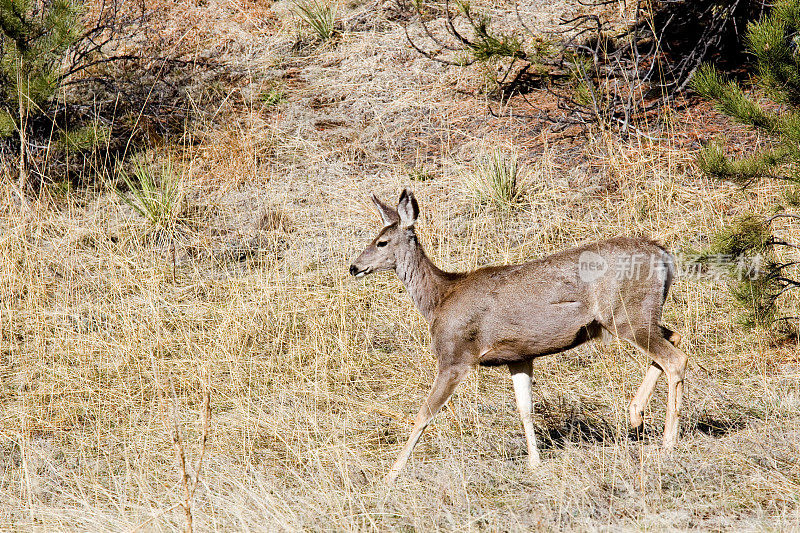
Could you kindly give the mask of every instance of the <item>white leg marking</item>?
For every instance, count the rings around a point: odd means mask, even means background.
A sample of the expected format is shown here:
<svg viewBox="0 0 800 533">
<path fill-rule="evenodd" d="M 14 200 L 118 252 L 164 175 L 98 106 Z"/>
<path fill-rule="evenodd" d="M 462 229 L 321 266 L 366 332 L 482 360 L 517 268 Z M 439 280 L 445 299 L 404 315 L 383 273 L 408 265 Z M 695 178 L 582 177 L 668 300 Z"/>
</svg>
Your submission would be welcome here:
<svg viewBox="0 0 800 533">
<path fill-rule="evenodd" d="M 519 410 L 522 423 L 525 433 L 529 455 L 528 462 L 531 469 L 536 468 L 541 463 L 538 451 L 534 429 L 531 378 L 532 364 L 529 362 L 509 364 L 509 369 L 511 373 L 513 382 L 517 406 Z"/>
</svg>

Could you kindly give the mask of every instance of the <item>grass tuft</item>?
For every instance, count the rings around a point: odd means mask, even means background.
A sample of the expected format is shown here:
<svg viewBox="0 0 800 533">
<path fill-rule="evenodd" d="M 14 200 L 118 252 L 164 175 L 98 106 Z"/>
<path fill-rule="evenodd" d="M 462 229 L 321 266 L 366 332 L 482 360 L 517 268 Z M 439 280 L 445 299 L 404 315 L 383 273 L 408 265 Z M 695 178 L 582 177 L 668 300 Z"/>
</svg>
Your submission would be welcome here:
<svg viewBox="0 0 800 533">
<path fill-rule="evenodd" d="M 286 101 L 286 96 L 284 92 L 281 88 L 274 87 L 270 89 L 263 92 L 259 95 L 259 98 L 266 108 L 272 108 L 277 106 L 281 104 Z"/>
<path fill-rule="evenodd" d="M 470 194 L 477 204 L 484 206 L 489 205 L 497 209 L 505 209 L 512 208 L 518 204 L 522 195 L 519 184 L 520 172 L 517 155 L 506 152 L 500 149 L 496 149 L 480 159 L 474 171 L 472 178 L 468 183 Z"/>
<path fill-rule="evenodd" d="M 321 41 L 327 41 L 334 37 L 336 33 L 335 25 L 336 21 L 336 9 L 332 4 L 321 2 L 318 0 L 297 0 L 294 4 L 295 11 L 298 16 L 311 27 L 313 31 Z"/>
<path fill-rule="evenodd" d="M 120 173 L 120 177 L 127 189 L 127 194 L 117 188 L 113 189 L 121 199 L 156 228 L 166 231 L 171 232 L 184 215 L 186 211 L 186 198 L 177 178 L 171 161 L 167 160 L 156 171 L 144 162 L 137 160 L 134 164 L 132 175 L 124 170 Z"/>
</svg>

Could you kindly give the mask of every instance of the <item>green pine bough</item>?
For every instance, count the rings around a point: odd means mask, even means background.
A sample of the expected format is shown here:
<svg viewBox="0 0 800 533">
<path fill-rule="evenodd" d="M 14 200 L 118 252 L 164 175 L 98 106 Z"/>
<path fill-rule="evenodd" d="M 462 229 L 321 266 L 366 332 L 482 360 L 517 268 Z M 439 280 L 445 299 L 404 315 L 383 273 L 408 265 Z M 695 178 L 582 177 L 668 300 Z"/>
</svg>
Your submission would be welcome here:
<svg viewBox="0 0 800 533">
<path fill-rule="evenodd" d="M 55 0 L 39 5 L 31 0 L 0 0 L 0 139 L 14 135 L 22 122 L 32 115 L 40 114 L 47 101 L 52 98 L 57 88 L 64 54 L 80 37 L 83 27 L 80 21 L 81 4 L 70 0 Z"/>
<path fill-rule="evenodd" d="M 755 59 L 757 78 L 764 95 L 772 102 L 763 103 L 744 91 L 739 83 L 729 79 L 710 65 L 703 65 L 693 77 L 692 86 L 700 95 L 714 102 L 716 108 L 733 119 L 764 133 L 774 141 L 772 146 L 738 159 L 728 158 L 720 142 L 712 142 L 703 147 L 697 159 L 698 166 L 709 175 L 734 182 L 745 188 L 762 179 L 779 180 L 784 186 L 783 202 L 775 206 L 771 216 L 753 214 L 741 217 L 728 224 L 713 240 L 703 255 L 739 258 L 731 263 L 731 287 L 734 298 L 745 309 L 744 323 L 749 326 L 771 326 L 797 337 L 800 314 L 798 307 L 800 276 L 798 252 L 800 245 L 784 235 L 795 235 L 800 219 L 796 209 L 800 206 L 800 0 L 780 0 L 764 18 L 747 26 L 746 49 Z M 744 260 L 759 267 L 744 274 L 732 270 Z M 776 229 L 776 221 L 786 224 L 782 231 Z"/>
</svg>

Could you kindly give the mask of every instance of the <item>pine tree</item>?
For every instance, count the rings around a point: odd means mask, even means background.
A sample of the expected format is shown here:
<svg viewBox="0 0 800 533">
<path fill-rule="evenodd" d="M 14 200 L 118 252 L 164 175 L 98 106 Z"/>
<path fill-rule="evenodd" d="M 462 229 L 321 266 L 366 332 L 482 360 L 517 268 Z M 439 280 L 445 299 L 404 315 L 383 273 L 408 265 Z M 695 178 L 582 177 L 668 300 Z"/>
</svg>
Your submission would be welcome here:
<svg viewBox="0 0 800 533">
<path fill-rule="evenodd" d="M 0 0 L 0 136 L 12 134 L 17 125 L 20 103 L 20 99 L 25 112 L 41 107 L 54 93 L 64 52 L 80 37 L 79 6 L 70 0 L 54 0 L 35 3 L 31 0 Z"/>
<path fill-rule="evenodd" d="M 38 117 L 44 115 L 47 103 L 56 91 L 66 50 L 79 39 L 81 30 L 79 3 L 69 0 L 0 0 L 0 142 L 18 136 L 20 187 L 25 188 L 26 126 Z"/>
<path fill-rule="evenodd" d="M 758 102 L 744 91 L 740 84 L 727 78 L 710 65 L 705 65 L 699 69 L 692 82 L 693 88 L 703 96 L 713 101 L 717 109 L 735 120 L 765 133 L 774 140 L 772 146 L 740 159 L 729 159 L 720 143 L 710 143 L 702 149 L 698 157 L 698 166 L 709 175 L 734 182 L 745 188 L 761 179 L 781 180 L 785 187 L 784 202 L 776 207 L 773 216 L 749 215 L 736 220 L 716 237 L 706 253 L 736 258 L 734 265 L 762 260 L 757 272 L 734 272 L 732 289 L 735 299 L 747 309 L 746 323 L 750 325 L 790 324 L 799 321 L 795 288 L 800 288 L 799 261 L 790 259 L 791 252 L 799 249 L 797 244 L 773 236 L 772 223 L 780 219 L 798 222 L 800 218 L 796 211 L 800 203 L 800 0 L 780 0 L 764 18 L 747 26 L 746 49 L 755 59 L 757 78 L 765 96 L 773 101 L 765 105 Z"/>
</svg>

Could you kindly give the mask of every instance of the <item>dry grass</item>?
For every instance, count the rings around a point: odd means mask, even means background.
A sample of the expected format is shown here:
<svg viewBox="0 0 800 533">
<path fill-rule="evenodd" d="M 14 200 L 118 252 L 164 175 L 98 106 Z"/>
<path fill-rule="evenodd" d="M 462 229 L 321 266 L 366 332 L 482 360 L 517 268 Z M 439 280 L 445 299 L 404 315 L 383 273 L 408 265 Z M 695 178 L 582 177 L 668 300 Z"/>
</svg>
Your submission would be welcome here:
<svg viewBox="0 0 800 533">
<path fill-rule="evenodd" d="M 444 71 L 412 54 L 401 42 L 402 30 L 387 21 L 360 34 L 345 32 L 336 45 L 298 53 L 291 50 L 295 20 L 276 6 L 269 15 L 282 22 L 253 53 L 259 65 L 273 65 L 254 79 L 247 94 L 281 83 L 287 101 L 266 108 L 255 98 L 220 110 L 223 119 L 196 127 L 200 145 L 171 155 L 190 218 L 177 230 L 174 266 L 170 243 L 152 238 L 150 225 L 111 191 L 78 193 L 67 198 L 45 195 L 28 210 L 19 207 L 4 183 L 0 222 L 0 382 L 2 417 L 0 424 L 0 526 L 13 530 L 172 531 L 183 525 L 181 473 L 174 459 L 171 383 L 175 385 L 183 446 L 191 465 L 199 458 L 204 382 L 211 392 L 211 437 L 191 509 L 195 530 L 532 530 L 786 530 L 800 528 L 800 363 L 795 348 L 740 329 L 722 282 L 681 279 L 675 285 L 664 319 L 682 333 L 691 360 L 680 444 L 669 456 L 658 450 L 665 393 L 658 388 L 641 442 L 628 437 L 626 407 L 642 376 L 647 361 L 628 346 L 592 344 L 535 362 L 535 403 L 545 465 L 534 474 L 526 470 L 524 441 L 506 371 L 481 369 L 468 380 L 422 438 L 410 466 L 390 493 L 381 483 L 435 374 L 426 325 L 393 275 L 376 275 L 358 284 L 347 276 L 346 265 L 378 227 L 366 194 L 372 191 L 391 199 L 408 183 L 408 169 L 427 164 L 433 179 L 412 183 L 423 210 L 419 231 L 437 263 L 454 270 L 537 257 L 578 243 L 620 234 L 649 234 L 679 251 L 703 243 L 731 214 L 768 205 L 778 192 L 766 185 L 744 200 L 732 187 L 706 181 L 691 167 L 692 154 L 666 143 L 622 142 L 598 133 L 572 146 L 549 134 L 526 135 L 524 123 L 486 117 L 474 99 L 454 94 L 452 85 L 479 80 L 480 72 Z M 519 210 L 474 210 L 465 180 L 477 154 L 513 144 L 526 168 Z M 213 19 L 261 33 L 263 26 L 243 16 L 248 5 L 232 3 L 229 12 L 212 2 Z M 358 13 L 365 8 L 349 5 L 342 18 Z"/>
</svg>

